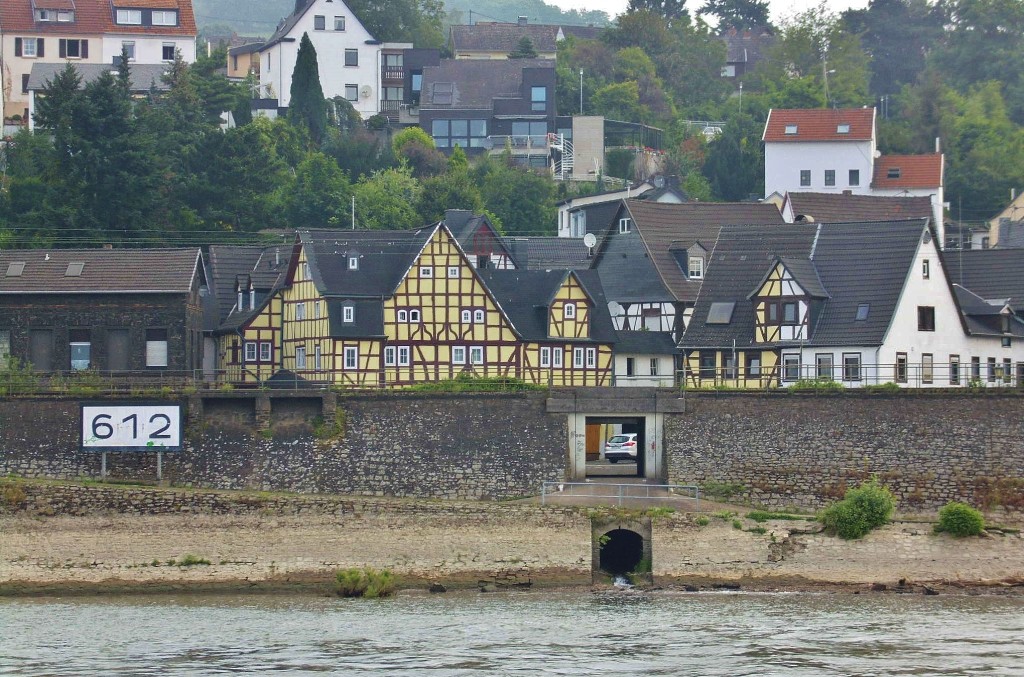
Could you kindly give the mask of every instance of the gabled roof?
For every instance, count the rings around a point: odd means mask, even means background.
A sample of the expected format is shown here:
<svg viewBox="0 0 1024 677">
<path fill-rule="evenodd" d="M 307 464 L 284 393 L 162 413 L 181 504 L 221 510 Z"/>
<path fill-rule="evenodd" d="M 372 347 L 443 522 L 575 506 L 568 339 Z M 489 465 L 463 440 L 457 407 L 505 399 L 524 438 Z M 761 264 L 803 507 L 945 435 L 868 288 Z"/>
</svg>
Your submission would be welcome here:
<svg viewBox="0 0 1024 677">
<path fill-rule="evenodd" d="M 769 114 L 762 140 L 766 142 L 810 142 L 833 141 L 864 141 L 873 139 L 875 112 L 875 108 L 855 108 L 853 109 L 772 109 Z M 791 133 L 786 133 L 787 129 L 796 130 Z M 841 132 L 847 125 L 848 132 Z"/>
<path fill-rule="evenodd" d="M 478 271 L 480 277 L 521 337 L 529 341 L 546 341 L 552 338 L 548 336 L 548 314 L 550 301 L 569 276 L 575 276 L 592 301 L 589 339 L 561 339 L 557 340 L 599 343 L 615 343 L 616 336 L 601 283 L 595 271 L 537 270 L 506 270 L 487 269 Z"/>
<path fill-rule="evenodd" d="M 589 269 L 593 260 L 582 238 L 537 236 L 535 237 L 508 237 L 502 238 L 504 244 L 511 252 L 517 267 L 525 270 L 576 269 Z"/>
<path fill-rule="evenodd" d="M 305 249 L 314 282 L 322 295 L 335 298 L 386 297 L 392 295 L 438 226 L 409 231 L 303 230 L 298 232 L 298 239 Z M 348 259 L 350 255 L 359 257 L 358 269 L 349 270 Z"/>
<path fill-rule="evenodd" d="M 711 243 L 716 241 L 721 227 L 728 224 L 784 224 L 780 213 L 774 205 L 758 203 L 704 203 L 696 202 L 677 204 L 656 203 L 639 200 L 625 200 L 621 208 L 627 211 L 666 289 L 679 301 L 692 302 L 696 297 L 703 280 L 688 279 L 674 253 L 676 244 L 688 249 L 694 242 Z M 594 267 L 598 267 L 604 243 L 595 261 Z"/>
<path fill-rule="evenodd" d="M 1001 300 L 987 300 L 968 290 L 954 283 L 953 288 L 959 308 L 964 318 L 967 330 L 971 335 L 1024 337 L 1024 321 L 1015 315 L 1012 307 L 1007 303 Z M 1003 331 L 1003 322 L 1004 316 L 1007 320 L 1006 327 L 1008 331 Z"/>
<path fill-rule="evenodd" d="M 565 37 L 573 36 L 582 39 L 596 39 L 604 29 L 594 27 L 507 23 L 485 23 L 479 22 L 472 25 L 452 25 L 450 34 L 452 52 L 456 53 L 461 50 L 512 53 L 524 36 L 530 38 L 537 52 L 554 53 L 557 49 L 559 31 Z"/>
<path fill-rule="evenodd" d="M 944 251 L 942 257 L 951 283 L 958 284 L 987 300 L 1004 299 L 1015 307 L 1024 307 L 1024 249 L 987 249 L 975 250 Z"/>
<path fill-rule="evenodd" d="M 482 235 L 491 237 L 497 245 L 505 249 L 507 255 L 511 258 L 512 254 L 504 240 L 486 214 L 474 214 L 471 210 L 447 209 L 443 222 L 462 248 L 468 253 L 473 253 L 473 241 L 476 236 Z"/>
<path fill-rule="evenodd" d="M 630 353 L 644 355 L 674 355 L 678 353 L 678 349 L 670 333 L 657 331 L 617 331 L 618 340 L 615 346 L 615 352 L 619 354 Z"/>
<path fill-rule="evenodd" d="M 494 98 L 522 98 L 523 70 L 527 68 L 554 69 L 556 61 L 549 59 L 526 59 L 504 60 L 445 59 L 437 66 L 426 66 L 423 70 L 421 110 L 477 109 L 491 110 Z M 433 103 L 434 84 L 451 84 L 450 104 Z"/>
<path fill-rule="evenodd" d="M 884 155 L 875 160 L 872 187 L 878 189 L 931 188 L 937 188 L 943 185 L 943 155 L 939 153 L 918 155 Z"/>
<path fill-rule="evenodd" d="M 23 33 L 64 35 L 135 34 L 195 36 L 197 32 L 195 18 L 191 0 L 3 0 L 0 4 L 0 29 L 5 33 Z M 115 23 L 115 8 L 133 9 L 140 8 L 178 10 L 178 26 L 168 26 L 119 25 Z M 74 10 L 74 22 L 35 21 L 34 9 Z"/>
<path fill-rule="evenodd" d="M 820 302 L 806 345 L 880 345 L 883 341 L 928 223 L 927 218 L 899 221 L 828 224 L 799 223 L 765 229 L 746 226 L 727 226 L 722 229 L 690 322 L 680 343 L 684 347 L 732 347 L 734 338 L 738 347 L 752 346 L 755 335 L 754 301 L 745 298 L 747 290 L 754 288 L 777 259 L 799 267 L 794 261 L 812 262 L 822 288 L 829 296 Z M 711 303 L 732 302 L 736 304 L 729 324 L 706 324 Z M 856 321 L 858 306 L 869 305 L 867 319 Z M 805 282 L 809 274 L 806 269 L 802 277 Z"/>
<path fill-rule="evenodd" d="M 209 267 L 211 278 L 210 285 L 215 299 L 218 319 L 216 326 L 221 329 L 234 329 L 243 324 L 261 310 L 261 304 L 283 281 L 283 275 L 287 270 L 291 254 L 291 246 L 279 245 L 271 247 L 226 245 L 210 245 L 208 255 Z M 257 308 L 233 313 L 237 302 L 236 283 L 243 278 L 251 282 L 258 298 Z"/>
<path fill-rule="evenodd" d="M 131 64 L 129 70 L 130 89 L 134 93 L 147 93 L 154 89 L 160 91 L 168 91 L 171 87 L 162 78 L 168 70 L 168 64 Z M 41 91 L 66 67 L 67 63 L 38 63 L 33 63 L 28 82 L 28 90 Z M 108 72 L 117 77 L 117 68 L 108 64 L 84 63 L 73 63 L 74 67 L 81 80 L 82 87 L 98 79 L 103 73 Z"/>
<path fill-rule="evenodd" d="M 173 249 L 110 249 L 8 250 L 0 252 L 0 295 L 43 294 L 149 294 L 153 293 L 184 294 L 190 291 L 196 276 L 205 277 L 201 251 L 197 248 L 177 248 Z M 82 264 L 80 271 L 73 264 Z M 10 274 L 20 268 L 20 274 Z"/>
<path fill-rule="evenodd" d="M 926 218 L 932 216 L 932 207 L 929 197 L 903 197 L 825 193 L 791 192 L 786 195 L 783 212 L 788 206 L 794 217 L 804 216 L 816 222 L 840 222 L 896 220 L 910 218 Z"/>
<path fill-rule="evenodd" d="M 259 51 L 263 51 L 287 39 L 293 28 L 315 3 L 315 0 L 296 0 L 295 7 L 292 13 L 281 21 L 275 31 L 267 41 L 261 45 Z M 338 2 L 339 6 L 334 12 L 338 14 L 346 14 L 348 23 L 355 22 L 362 26 L 358 18 L 342 0 L 330 0 Z M 291 39 L 298 39 L 296 36 Z"/>
</svg>

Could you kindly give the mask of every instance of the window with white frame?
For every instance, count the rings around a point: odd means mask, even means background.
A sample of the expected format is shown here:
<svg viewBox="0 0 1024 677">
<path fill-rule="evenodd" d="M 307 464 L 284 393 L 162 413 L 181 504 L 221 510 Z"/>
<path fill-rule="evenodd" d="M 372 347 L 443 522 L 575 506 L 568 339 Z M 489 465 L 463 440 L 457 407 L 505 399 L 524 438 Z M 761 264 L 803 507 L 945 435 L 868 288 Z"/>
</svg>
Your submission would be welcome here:
<svg viewBox="0 0 1024 677">
<path fill-rule="evenodd" d="M 578 211 L 570 213 L 570 237 L 584 237 L 586 234 L 586 211 Z"/>
<path fill-rule="evenodd" d="M 358 365 L 358 347 L 350 346 L 344 348 L 343 354 L 344 358 L 343 365 L 346 370 L 356 369 Z"/>
<path fill-rule="evenodd" d="M 540 367 L 551 367 L 551 347 L 540 347 Z"/>
<path fill-rule="evenodd" d="M 345 49 L 344 54 L 344 66 L 359 66 L 359 53 L 357 49 Z"/>
<path fill-rule="evenodd" d="M 272 344 L 269 342 L 260 342 L 259 347 L 259 362 L 272 362 Z"/>
<path fill-rule="evenodd" d="M 177 11 L 169 10 L 154 10 L 152 13 L 151 23 L 155 26 L 176 26 L 178 23 L 178 18 Z"/>
<path fill-rule="evenodd" d="M 574 348 L 573 353 L 573 368 L 584 368 L 584 348 Z"/>
<path fill-rule="evenodd" d="M 472 322 L 472 311 L 467 309 L 461 310 L 461 322 L 464 324 L 468 324 Z"/>
<path fill-rule="evenodd" d="M 565 303 L 563 307 L 563 319 L 574 319 L 576 316 L 576 303 Z"/>
<path fill-rule="evenodd" d="M 561 347 L 557 347 L 552 350 L 552 366 L 555 368 L 561 368 L 563 365 L 563 350 Z"/>
<path fill-rule="evenodd" d="M 410 366 L 410 360 L 411 350 L 409 346 L 399 346 L 397 349 L 397 358 L 398 366 Z"/>
<path fill-rule="evenodd" d="M 408 322 L 408 311 L 404 309 L 399 309 L 396 314 L 396 318 L 398 323 L 404 323 Z"/>
<path fill-rule="evenodd" d="M 314 351 L 314 369 L 318 370 L 322 370 L 322 351 L 320 345 L 316 345 Z"/>
<path fill-rule="evenodd" d="M 44 56 L 43 51 L 40 47 L 45 41 L 41 38 L 15 38 L 15 56 L 32 57 Z"/>
<path fill-rule="evenodd" d="M 174 42 L 166 42 L 161 45 L 162 60 L 170 62 L 175 60 L 176 46 Z"/>
<path fill-rule="evenodd" d="M 314 15 L 314 31 L 322 31 L 326 29 L 326 16 L 322 15 Z"/>
<path fill-rule="evenodd" d="M 334 16 L 334 31 L 346 31 L 346 16 Z"/>
<path fill-rule="evenodd" d="M 358 270 L 359 266 L 359 256 L 349 256 L 348 259 L 348 270 Z"/>
<path fill-rule="evenodd" d="M 126 55 L 129 61 L 135 61 L 136 57 L 136 45 L 134 41 L 122 41 L 122 50 Z"/>
<path fill-rule="evenodd" d="M 465 347 L 461 346 L 452 346 L 452 363 L 458 365 L 464 365 L 466 362 L 466 351 Z"/>
<path fill-rule="evenodd" d="M 345 96 L 346 100 L 351 101 L 358 101 L 359 96 L 358 93 L 359 88 L 358 84 L 345 84 Z"/>
<path fill-rule="evenodd" d="M 586 368 L 594 368 L 596 365 L 596 348 L 586 348 Z"/>
<path fill-rule="evenodd" d="M 302 369 L 306 368 L 306 349 L 304 346 L 296 347 L 295 361 L 295 365 L 297 369 Z"/>
<path fill-rule="evenodd" d="M 384 366 L 395 366 L 396 362 L 396 348 L 393 346 L 387 346 L 384 350 Z"/>
<path fill-rule="evenodd" d="M 257 362 L 258 346 L 256 341 L 246 341 L 244 344 L 244 357 L 246 362 Z"/>
<path fill-rule="evenodd" d="M 306 280 L 310 280 L 312 279 L 310 266 L 308 262 L 302 264 L 303 277 L 302 279 Z"/>
<path fill-rule="evenodd" d="M 321 316 L 321 312 L 320 305 L 319 301 L 313 301 L 313 313 L 314 319 L 319 319 Z"/>
<path fill-rule="evenodd" d="M 146 329 L 146 367 L 168 367 L 168 333 L 166 329 Z"/>
<path fill-rule="evenodd" d="M 474 312 L 474 323 L 484 323 L 485 319 L 485 314 L 484 310 L 480 309 L 476 309 Z"/>
<path fill-rule="evenodd" d="M 433 278 L 433 268 L 428 266 L 423 266 L 419 268 L 419 276 L 422 278 Z"/>
<path fill-rule="evenodd" d="M 473 365 L 482 365 L 484 362 L 484 351 L 483 347 L 478 346 L 470 347 L 470 360 Z"/>
<path fill-rule="evenodd" d="M 303 301 L 296 304 L 295 309 L 295 321 L 301 321 L 306 319 L 306 302 Z"/>
<path fill-rule="evenodd" d="M 350 305 L 344 305 L 342 309 L 343 311 L 343 315 L 342 319 L 344 323 L 354 323 L 354 306 Z"/>
<path fill-rule="evenodd" d="M 618 232 L 623 234 L 631 232 L 631 218 L 621 218 L 619 221 L 619 225 Z"/>
<path fill-rule="evenodd" d="M 800 379 L 800 356 L 796 353 L 783 354 L 783 358 L 782 381 L 795 381 Z"/>
<path fill-rule="evenodd" d="M 456 266 L 449 266 L 447 269 L 447 274 L 448 278 L 460 278 L 460 267 Z"/>
<path fill-rule="evenodd" d="M 659 358 L 650 358 L 650 375 L 657 376 L 659 372 Z"/>
<path fill-rule="evenodd" d="M 421 315 L 420 310 L 416 309 L 409 310 L 409 323 L 419 323 L 421 320 Z"/>
<path fill-rule="evenodd" d="M 703 257 L 697 256 L 690 256 L 688 262 L 688 274 L 691 279 L 699 279 L 703 277 L 704 265 L 704 261 Z"/>
<path fill-rule="evenodd" d="M 120 25 L 142 25 L 142 11 L 133 9 L 118 9 L 116 12 L 116 23 Z"/>
</svg>

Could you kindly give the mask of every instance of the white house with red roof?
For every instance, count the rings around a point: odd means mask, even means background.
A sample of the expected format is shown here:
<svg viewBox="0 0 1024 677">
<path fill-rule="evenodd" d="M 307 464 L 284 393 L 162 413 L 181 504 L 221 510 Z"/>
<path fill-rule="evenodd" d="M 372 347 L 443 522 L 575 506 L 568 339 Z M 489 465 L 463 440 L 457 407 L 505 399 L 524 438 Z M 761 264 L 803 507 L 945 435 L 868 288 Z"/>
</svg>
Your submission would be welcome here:
<svg viewBox="0 0 1024 677">
<path fill-rule="evenodd" d="M 0 100 L 5 118 L 28 115 L 29 99 L 29 78 L 34 64 L 76 63 L 109 64 L 126 48 L 133 62 L 148 64 L 170 63 L 178 51 L 187 63 L 195 60 L 196 25 L 191 0 L 0 0 Z"/>
<path fill-rule="evenodd" d="M 874 108 L 846 109 L 771 109 L 762 139 L 765 145 L 765 195 L 786 195 L 791 192 L 910 197 L 929 197 L 932 205 L 932 219 L 941 241 L 945 241 L 943 223 L 944 193 L 943 155 L 939 152 L 920 155 L 883 156 L 878 153 Z"/>
</svg>

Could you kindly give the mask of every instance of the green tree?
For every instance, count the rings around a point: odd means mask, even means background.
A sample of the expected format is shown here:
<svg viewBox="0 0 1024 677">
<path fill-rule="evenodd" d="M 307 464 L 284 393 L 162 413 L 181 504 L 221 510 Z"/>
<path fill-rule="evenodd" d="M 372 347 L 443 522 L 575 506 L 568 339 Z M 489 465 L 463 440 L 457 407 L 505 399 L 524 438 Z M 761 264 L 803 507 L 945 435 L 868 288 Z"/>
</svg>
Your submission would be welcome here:
<svg viewBox="0 0 1024 677">
<path fill-rule="evenodd" d="M 395 155 L 400 155 L 406 145 L 412 143 L 418 143 L 432 149 L 436 147 L 433 138 L 420 127 L 412 126 L 404 129 L 396 133 L 391 140 L 392 149 Z"/>
<path fill-rule="evenodd" d="M 307 33 L 304 33 L 300 43 L 292 76 L 288 117 L 297 124 L 302 124 L 308 129 L 310 136 L 316 144 L 322 140 L 327 124 L 327 108 L 320 80 L 316 51 Z"/>
<path fill-rule="evenodd" d="M 423 189 L 407 167 L 399 167 L 377 171 L 359 181 L 354 188 L 357 224 L 360 228 L 373 230 L 390 229 L 409 229 L 423 225 L 415 208 L 418 203 Z"/>
<path fill-rule="evenodd" d="M 319 152 L 313 151 L 303 160 L 296 169 L 294 185 L 283 197 L 289 227 L 338 227 L 347 223 L 350 215 L 350 203 L 352 188 L 347 177 L 331 158 Z"/>
<path fill-rule="evenodd" d="M 480 162 L 472 171 L 481 193 L 487 211 L 495 216 L 507 235 L 554 235 L 557 210 L 555 203 L 556 187 L 549 177 L 522 167 L 512 165 L 509 157 L 489 157 Z"/>
<path fill-rule="evenodd" d="M 659 15 L 669 20 L 671 20 L 690 17 L 685 6 L 685 0 L 629 0 L 627 7 L 627 13 L 642 12 L 651 12 Z"/>
<path fill-rule="evenodd" d="M 739 29 L 749 29 L 757 27 L 770 26 L 769 15 L 769 3 L 765 0 L 706 0 L 698 13 L 702 15 L 711 15 L 717 17 L 719 28 L 732 27 Z"/>
<path fill-rule="evenodd" d="M 747 115 L 737 114 L 727 121 L 722 133 L 708 145 L 707 157 L 703 167 L 703 174 L 707 179 L 714 197 L 726 201 L 739 201 L 754 195 L 763 195 L 764 160 L 761 139 L 763 125 Z"/>
<path fill-rule="evenodd" d="M 411 42 L 418 47 L 429 48 L 441 48 L 445 41 L 444 22 L 445 14 L 442 0 L 350 0 L 346 3 L 352 12 L 375 38 L 383 42 Z"/>
<path fill-rule="evenodd" d="M 447 167 L 445 155 L 436 149 L 433 139 L 421 127 L 409 127 L 392 136 L 392 149 L 397 160 L 405 162 L 412 171 L 413 176 L 420 179 L 444 173 Z"/>
<path fill-rule="evenodd" d="M 508 59 L 528 59 L 537 58 L 538 55 L 534 46 L 532 39 L 528 36 L 524 35 L 519 41 L 515 50 L 508 54 Z"/>
<path fill-rule="evenodd" d="M 593 94 L 591 98 L 592 114 L 601 115 L 611 119 L 632 122 L 641 122 L 646 117 L 639 101 L 639 85 L 634 80 L 606 85 Z"/>
<path fill-rule="evenodd" d="M 443 219 L 447 209 L 465 209 L 479 214 L 483 207 L 481 192 L 470 176 L 466 168 L 454 166 L 447 173 L 425 179 L 422 183 L 422 189 L 417 207 L 421 223 L 432 223 Z"/>
</svg>

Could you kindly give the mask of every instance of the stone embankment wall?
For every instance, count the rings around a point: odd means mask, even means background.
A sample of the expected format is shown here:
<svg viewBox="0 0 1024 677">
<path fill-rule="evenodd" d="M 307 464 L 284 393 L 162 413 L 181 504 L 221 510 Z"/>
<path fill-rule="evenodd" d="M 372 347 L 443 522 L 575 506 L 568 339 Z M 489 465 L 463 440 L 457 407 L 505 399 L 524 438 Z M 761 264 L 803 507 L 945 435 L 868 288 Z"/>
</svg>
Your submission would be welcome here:
<svg viewBox="0 0 1024 677">
<path fill-rule="evenodd" d="M 997 512 L 1024 509 L 1024 398 L 1014 393 L 995 395 L 967 394 L 899 394 L 891 396 L 843 392 L 835 396 L 786 394 L 754 395 L 735 394 L 687 396 L 685 413 L 665 415 L 665 442 L 670 483 L 716 485 L 734 499 L 769 506 L 815 508 L 842 496 L 846 490 L 875 474 L 896 493 L 900 512 L 930 511 L 955 499 Z"/>
<path fill-rule="evenodd" d="M 565 478 L 567 422 L 564 416 L 546 413 L 544 393 L 445 396 L 441 395 L 395 394 L 341 397 L 288 393 L 239 393 L 189 398 L 185 450 L 163 454 L 163 479 L 175 485 L 230 489 L 466 499 L 505 499 L 537 493 L 542 482 Z M 61 479 L 100 476 L 100 454 L 79 451 L 79 402 L 72 400 L 0 400 L 0 475 L 11 473 L 24 477 Z M 107 463 L 110 478 L 154 480 L 156 473 L 156 454 L 109 453 Z"/>
</svg>

